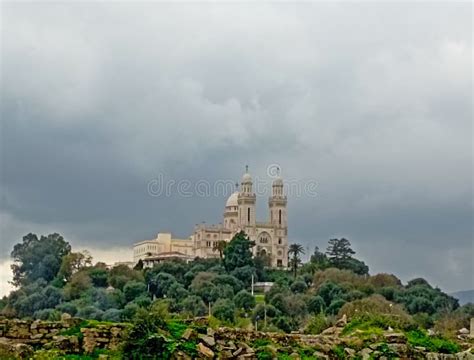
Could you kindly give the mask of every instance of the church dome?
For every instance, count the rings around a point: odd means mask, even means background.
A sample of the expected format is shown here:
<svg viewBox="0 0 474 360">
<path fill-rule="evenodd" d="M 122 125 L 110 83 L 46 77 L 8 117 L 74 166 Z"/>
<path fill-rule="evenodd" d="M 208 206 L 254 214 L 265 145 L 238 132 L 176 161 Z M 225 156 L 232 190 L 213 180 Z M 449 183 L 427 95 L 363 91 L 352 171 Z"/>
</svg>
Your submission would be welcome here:
<svg viewBox="0 0 474 360">
<path fill-rule="evenodd" d="M 234 207 L 238 206 L 238 197 L 239 191 L 238 193 L 237 191 L 232 194 L 231 194 L 226 203 L 226 207 Z"/>
</svg>

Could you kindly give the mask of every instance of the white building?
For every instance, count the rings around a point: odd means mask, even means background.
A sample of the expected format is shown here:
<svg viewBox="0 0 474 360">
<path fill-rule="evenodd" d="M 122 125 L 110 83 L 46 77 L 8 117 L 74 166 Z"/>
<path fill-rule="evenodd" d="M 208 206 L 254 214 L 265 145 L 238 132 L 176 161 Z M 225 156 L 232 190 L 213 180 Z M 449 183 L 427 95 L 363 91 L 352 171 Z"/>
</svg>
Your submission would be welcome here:
<svg viewBox="0 0 474 360">
<path fill-rule="evenodd" d="M 223 217 L 223 223 L 218 225 L 210 225 L 202 224 L 196 226 L 192 235 L 186 239 L 173 239 L 171 233 L 159 233 L 156 239 L 142 241 L 135 244 L 133 248 L 135 262 L 147 259 L 148 266 L 152 266 L 151 258 L 161 258 L 159 254 L 168 253 L 180 253 L 184 258 L 193 257 L 199 257 L 203 258 L 218 257 L 219 253 L 215 249 L 216 243 L 223 240 L 229 242 L 237 232 L 242 230 L 257 244 L 253 249 L 254 255 L 261 254 L 266 254 L 270 256 L 272 267 L 287 267 L 288 259 L 287 197 L 284 193 L 284 184 L 281 177 L 277 177 L 272 184 L 272 193 L 268 200 L 268 211 L 269 217 L 266 222 L 257 222 L 256 217 L 256 195 L 253 191 L 253 185 L 252 178 L 247 169 L 242 178 L 240 190 L 233 193 L 228 199 L 225 206 Z"/>
</svg>

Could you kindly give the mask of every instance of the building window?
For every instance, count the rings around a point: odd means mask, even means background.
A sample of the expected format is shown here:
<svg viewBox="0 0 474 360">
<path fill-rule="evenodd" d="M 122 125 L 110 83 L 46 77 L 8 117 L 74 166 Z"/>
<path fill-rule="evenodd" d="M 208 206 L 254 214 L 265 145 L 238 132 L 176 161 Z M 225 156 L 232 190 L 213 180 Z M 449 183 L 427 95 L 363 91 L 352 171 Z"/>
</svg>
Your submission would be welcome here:
<svg viewBox="0 0 474 360">
<path fill-rule="evenodd" d="M 282 250 L 279 250 L 278 252 L 278 256 L 282 256 Z"/>
<path fill-rule="evenodd" d="M 248 217 L 248 221 L 250 224 L 250 208 L 248 208 L 248 213 L 247 211 L 248 215 L 247 213 Z"/>
<path fill-rule="evenodd" d="M 211 241 L 206 241 L 206 245 L 207 247 L 211 247 Z"/>
<path fill-rule="evenodd" d="M 281 259 L 277 259 L 277 265 L 278 267 L 282 267 L 283 265 L 282 260 Z"/>
<path fill-rule="evenodd" d="M 278 244 L 281 245 L 282 244 L 282 240 L 280 237 L 278 240 Z"/>
<path fill-rule="evenodd" d="M 279 211 L 279 223 L 281 226 L 282 221 L 281 217 L 282 213 L 281 208 Z"/>
</svg>

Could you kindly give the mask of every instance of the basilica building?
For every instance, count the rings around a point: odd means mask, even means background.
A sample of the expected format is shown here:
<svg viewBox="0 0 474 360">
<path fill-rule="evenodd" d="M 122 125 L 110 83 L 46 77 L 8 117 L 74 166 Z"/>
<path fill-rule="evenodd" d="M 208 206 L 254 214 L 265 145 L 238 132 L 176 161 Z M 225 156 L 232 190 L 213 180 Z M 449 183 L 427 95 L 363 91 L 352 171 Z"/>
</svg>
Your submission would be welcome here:
<svg viewBox="0 0 474 360">
<path fill-rule="evenodd" d="M 272 184 L 272 193 L 268 200 L 268 220 L 264 222 L 258 222 L 256 218 L 256 195 L 253 191 L 253 182 L 247 168 L 241 182 L 240 189 L 231 194 L 225 205 L 222 223 L 217 225 L 200 224 L 196 226 L 193 233 L 186 239 L 176 239 L 169 233 L 159 233 L 155 239 L 141 241 L 133 245 L 134 262 L 142 260 L 145 267 L 150 267 L 157 263 L 171 259 L 191 260 L 197 257 L 204 258 L 211 258 L 220 256 L 215 245 L 220 241 L 230 241 L 237 232 L 243 230 L 256 245 L 252 248 L 254 255 L 265 254 L 269 256 L 273 267 L 288 267 L 288 235 L 287 212 L 287 198 L 284 192 L 284 183 L 280 176 L 276 177 Z"/>
</svg>

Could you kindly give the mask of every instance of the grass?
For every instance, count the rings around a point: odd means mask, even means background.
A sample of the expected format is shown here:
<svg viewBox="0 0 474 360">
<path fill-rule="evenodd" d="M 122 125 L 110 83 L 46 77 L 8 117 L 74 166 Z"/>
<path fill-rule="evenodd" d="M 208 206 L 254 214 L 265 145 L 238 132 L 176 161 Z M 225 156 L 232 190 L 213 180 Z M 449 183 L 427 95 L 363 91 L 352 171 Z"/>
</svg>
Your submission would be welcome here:
<svg viewBox="0 0 474 360">
<path fill-rule="evenodd" d="M 179 321 L 169 321 L 167 324 L 167 329 L 172 337 L 179 340 L 187 328 L 188 326 L 185 324 Z"/>
<path fill-rule="evenodd" d="M 254 295 L 256 302 L 256 304 L 263 304 L 265 301 L 265 295 L 263 294 L 256 294 Z"/>
<path fill-rule="evenodd" d="M 413 330 L 406 333 L 409 344 L 413 346 L 420 346 L 425 348 L 433 352 L 447 353 L 450 354 L 455 353 L 460 351 L 459 345 L 452 341 L 441 337 L 431 337 L 427 335 L 427 333 L 421 330 Z"/>
</svg>

